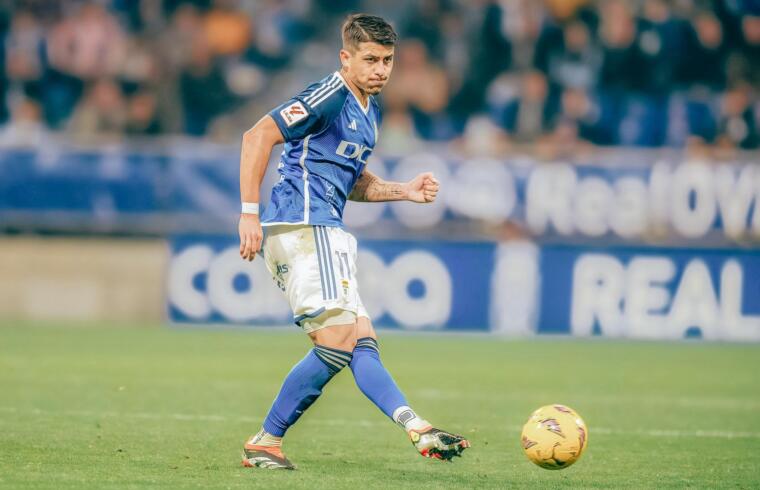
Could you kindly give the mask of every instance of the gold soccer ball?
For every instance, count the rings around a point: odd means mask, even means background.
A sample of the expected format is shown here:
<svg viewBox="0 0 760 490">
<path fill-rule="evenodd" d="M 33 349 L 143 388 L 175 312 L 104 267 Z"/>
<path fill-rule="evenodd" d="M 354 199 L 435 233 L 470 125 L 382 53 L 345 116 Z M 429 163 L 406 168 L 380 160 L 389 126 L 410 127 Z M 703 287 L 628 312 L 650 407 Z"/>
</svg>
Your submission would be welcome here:
<svg viewBox="0 0 760 490">
<path fill-rule="evenodd" d="M 557 470 L 565 468 L 573 464 L 580 458 L 588 443 L 588 430 L 583 420 L 574 410 L 566 406 L 557 404 L 542 407 L 533 412 L 522 431 L 521 444 L 527 456 L 532 462 L 545 469 Z"/>
</svg>

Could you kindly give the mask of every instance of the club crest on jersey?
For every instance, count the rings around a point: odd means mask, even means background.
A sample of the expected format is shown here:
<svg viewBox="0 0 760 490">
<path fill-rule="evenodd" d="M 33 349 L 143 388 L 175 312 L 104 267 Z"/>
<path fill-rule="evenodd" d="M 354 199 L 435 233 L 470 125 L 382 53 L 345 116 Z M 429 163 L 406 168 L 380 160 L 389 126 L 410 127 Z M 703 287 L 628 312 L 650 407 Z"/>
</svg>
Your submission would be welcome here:
<svg viewBox="0 0 760 490">
<path fill-rule="evenodd" d="M 304 106 L 299 100 L 294 102 L 280 111 L 280 115 L 289 127 L 298 122 L 304 119 L 308 116 L 308 112 Z"/>
</svg>

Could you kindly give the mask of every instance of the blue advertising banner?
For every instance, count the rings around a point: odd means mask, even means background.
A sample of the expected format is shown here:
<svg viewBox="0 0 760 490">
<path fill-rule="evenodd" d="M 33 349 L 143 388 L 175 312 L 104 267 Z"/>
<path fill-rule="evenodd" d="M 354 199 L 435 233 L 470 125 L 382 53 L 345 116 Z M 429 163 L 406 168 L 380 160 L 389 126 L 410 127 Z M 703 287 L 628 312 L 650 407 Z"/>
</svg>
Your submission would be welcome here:
<svg viewBox="0 0 760 490">
<path fill-rule="evenodd" d="M 568 333 L 579 336 L 598 334 L 607 337 L 674 339 L 693 337 L 716 340 L 760 340 L 760 253 L 755 251 L 719 250 L 603 248 L 592 249 L 546 246 L 541 251 L 542 282 L 540 290 L 541 306 L 537 327 L 539 333 Z"/>
<path fill-rule="evenodd" d="M 396 181 L 407 181 L 422 172 L 433 171 L 442 185 L 438 200 L 422 208 L 411 203 L 348 203 L 344 215 L 345 224 L 361 236 L 386 238 L 409 237 L 412 230 L 432 236 L 449 236 L 452 229 L 461 237 L 495 238 L 504 223 L 518 224 L 527 236 L 593 244 L 614 242 L 632 245 L 652 243 L 680 246 L 705 245 L 723 247 L 760 241 L 760 167 L 755 153 L 740 154 L 730 163 L 689 160 L 679 156 L 666 159 L 646 152 L 610 151 L 584 161 L 543 162 L 523 155 L 500 159 L 460 157 L 427 151 L 399 158 L 371 156 L 367 167 L 379 176 Z M 228 233 L 239 208 L 239 149 L 204 145 L 173 145 L 158 149 L 117 148 L 87 151 L 52 147 L 44 151 L 26 150 L 0 152 L 0 227 L 163 234 L 202 233 Z M 272 185 L 278 181 L 274 154 L 262 190 L 262 206 L 266 206 Z"/>
<path fill-rule="evenodd" d="M 380 326 L 410 329 L 442 329 L 487 330 L 489 322 L 490 277 L 496 245 L 489 243 L 366 241 L 361 244 L 357 261 L 361 297 L 374 323 Z M 193 237 L 176 237 L 171 244 L 172 256 L 168 277 L 168 313 L 170 321 L 213 323 L 229 322 L 270 325 L 292 323 L 291 311 L 282 293 L 276 286 L 260 257 L 250 263 L 240 260 L 238 242 L 231 237 Z"/>
<path fill-rule="evenodd" d="M 407 329 L 488 331 L 510 335 L 554 334 L 649 339 L 760 340 L 760 250 L 589 247 L 540 245 L 527 241 L 492 243 L 366 240 L 360 244 L 357 262 L 361 297 L 376 326 Z M 168 312 L 170 321 L 184 323 L 242 323 L 258 325 L 292 325 L 291 310 L 259 257 L 251 263 L 240 260 L 237 242 L 230 237 L 181 236 L 173 240 L 168 285 Z"/>
</svg>

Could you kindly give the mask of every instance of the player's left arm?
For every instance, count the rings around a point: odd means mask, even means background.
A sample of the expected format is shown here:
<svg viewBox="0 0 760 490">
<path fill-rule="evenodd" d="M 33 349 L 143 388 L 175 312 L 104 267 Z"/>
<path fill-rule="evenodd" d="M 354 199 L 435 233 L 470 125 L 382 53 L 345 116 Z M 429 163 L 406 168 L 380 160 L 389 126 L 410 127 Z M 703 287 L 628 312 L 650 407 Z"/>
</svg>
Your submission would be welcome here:
<svg viewBox="0 0 760 490">
<path fill-rule="evenodd" d="M 421 173 L 408 182 L 402 183 L 385 181 L 365 168 L 353 188 L 348 198 L 353 201 L 366 202 L 377 202 L 406 200 L 419 203 L 430 203 L 435 200 L 439 189 L 439 183 L 432 172 Z"/>
</svg>

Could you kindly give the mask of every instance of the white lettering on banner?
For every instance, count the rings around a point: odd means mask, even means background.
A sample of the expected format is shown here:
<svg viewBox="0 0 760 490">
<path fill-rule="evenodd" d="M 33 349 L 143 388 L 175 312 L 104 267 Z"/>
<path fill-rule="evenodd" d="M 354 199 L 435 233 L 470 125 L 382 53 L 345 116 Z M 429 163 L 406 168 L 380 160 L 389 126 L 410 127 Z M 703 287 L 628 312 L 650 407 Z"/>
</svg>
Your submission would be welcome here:
<svg viewBox="0 0 760 490">
<path fill-rule="evenodd" d="M 480 219 L 494 223 L 500 223 L 510 218 L 515 206 L 517 199 L 514 179 L 507 166 L 500 161 L 491 159 L 476 159 L 463 162 L 454 173 L 453 180 L 457 184 L 456 192 L 448 192 L 444 194 L 447 203 L 453 212 L 474 219 Z"/>
<path fill-rule="evenodd" d="M 576 335 L 592 335 L 594 325 L 598 324 L 603 335 L 616 337 L 682 339 L 690 328 L 698 328 L 705 339 L 741 340 L 760 340 L 760 316 L 745 315 L 740 311 L 743 300 L 743 274 L 740 264 L 731 258 L 722 264 L 720 276 L 720 295 L 717 291 L 708 267 L 702 259 L 694 258 L 686 264 L 677 283 L 671 281 L 677 276 L 675 263 L 668 257 L 634 257 L 627 266 L 613 256 L 604 254 L 585 254 L 577 260 L 573 272 L 571 330 Z"/>
<path fill-rule="evenodd" d="M 760 238 L 760 170 L 751 165 L 737 166 L 713 166 L 703 163 L 686 163 L 675 167 L 666 163 L 658 163 L 651 168 L 648 184 L 644 177 L 623 176 L 609 180 L 596 176 L 580 177 L 574 167 L 566 164 L 545 165 L 536 167 L 528 178 L 526 194 L 526 223 L 533 232 L 541 234 L 552 228 L 562 235 L 581 234 L 596 237 L 612 232 L 624 238 L 635 238 L 647 233 L 663 235 L 672 230 L 685 237 L 696 238 L 707 235 L 714 227 L 719 216 L 728 237 L 739 239 L 751 232 Z"/>
<path fill-rule="evenodd" d="M 539 166 L 530 174 L 526 194 L 526 220 L 529 227 L 536 233 L 544 233 L 551 224 L 560 234 L 568 235 L 574 233 L 573 201 L 577 178 L 575 169 L 567 164 L 558 163 L 547 166 Z"/>
<path fill-rule="evenodd" d="M 389 313 L 402 325 L 411 329 L 419 329 L 427 326 L 440 327 L 446 322 L 450 315 L 451 311 L 453 292 L 452 280 L 446 267 L 440 260 L 430 253 L 419 251 L 412 251 L 403 254 L 395 259 L 387 269 L 387 280 L 393 286 L 386 289 L 386 303 L 389 309 Z M 418 297 L 411 296 L 407 288 L 412 281 L 419 281 L 425 292 Z"/>
<path fill-rule="evenodd" d="M 535 333 L 535 325 L 538 308 L 540 282 L 541 278 L 539 268 L 539 249 L 537 245 L 528 241 L 509 241 L 498 245 L 496 256 L 496 263 L 491 278 L 491 292 L 490 323 L 492 331 L 505 334 L 525 336 Z"/>
<path fill-rule="evenodd" d="M 739 263 L 735 260 L 728 260 L 721 271 L 721 306 L 723 326 L 727 331 L 728 337 L 734 340 L 757 340 L 760 329 L 760 316 L 741 315 L 742 303 L 743 272 Z"/>
<path fill-rule="evenodd" d="M 596 177 L 590 177 L 580 180 L 577 184 L 575 202 L 576 225 L 578 230 L 582 233 L 591 236 L 601 236 L 605 234 L 609 231 L 608 216 L 614 197 L 610 185 L 603 179 Z"/>
<path fill-rule="evenodd" d="M 404 328 L 417 329 L 428 327 L 440 328 L 447 322 L 451 314 L 453 291 L 452 279 L 448 270 L 441 260 L 431 253 L 415 250 L 404 253 L 387 265 L 374 253 L 366 250 L 359 253 L 358 264 L 358 278 L 361 285 L 361 293 L 362 300 L 370 315 L 376 318 L 386 312 Z M 418 281 L 422 290 L 419 296 L 410 294 L 409 288 L 410 284 Z"/>
<path fill-rule="evenodd" d="M 285 297 L 275 284 L 262 259 L 258 258 L 251 263 L 240 260 L 238 247 L 228 247 L 217 254 L 207 245 L 195 245 L 187 248 L 172 258 L 169 270 L 168 299 L 170 304 L 189 320 L 206 321 L 216 312 L 225 320 L 237 322 L 252 321 L 290 322 L 291 312 Z M 420 250 L 413 250 L 403 253 L 386 265 L 378 254 L 364 250 L 358 253 L 357 264 L 362 299 L 370 317 L 377 318 L 387 313 L 404 328 L 417 329 L 428 327 L 441 328 L 449 321 L 453 303 L 453 281 L 445 264 L 433 254 Z M 205 291 L 193 283 L 199 274 L 206 274 Z M 236 283 L 243 276 L 247 283 L 244 287 L 236 287 Z"/>
<path fill-rule="evenodd" d="M 614 193 L 618 197 L 612 201 L 610 221 L 611 229 L 618 235 L 625 238 L 639 237 L 647 231 L 648 221 L 649 202 L 646 185 L 643 180 L 632 177 L 622 177 L 615 182 L 615 189 Z"/>
<path fill-rule="evenodd" d="M 675 273 L 675 267 L 671 260 L 661 257 L 635 257 L 630 262 L 628 268 L 628 276 L 626 281 L 625 316 L 626 325 L 636 325 L 643 336 L 655 338 L 663 331 L 664 326 L 663 317 L 652 312 L 662 311 L 670 304 L 671 296 L 666 285 L 673 277 Z"/>
<path fill-rule="evenodd" d="M 712 340 L 719 337 L 719 320 L 720 314 L 718 300 L 708 268 L 702 260 L 696 259 L 688 263 L 679 284 L 673 300 L 668 320 L 673 333 L 684 332 L 690 327 L 696 327 L 700 328 L 703 338 Z"/>
<path fill-rule="evenodd" d="M 652 167 L 649 178 L 648 214 L 650 218 L 651 233 L 663 236 L 669 232 L 669 228 L 671 204 L 672 165 L 665 162 L 658 162 Z"/>
<path fill-rule="evenodd" d="M 204 319 L 211 315 L 212 309 L 209 301 L 206 295 L 194 287 L 194 278 L 207 270 L 213 256 L 213 252 L 210 247 L 203 245 L 196 245 L 187 248 L 172 258 L 169 269 L 168 278 L 168 301 L 184 315 L 196 319 Z"/>
<path fill-rule="evenodd" d="M 717 206 L 713 181 L 713 172 L 705 163 L 681 164 L 676 169 L 672 181 L 671 193 L 672 197 L 672 205 L 671 224 L 677 232 L 686 237 L 694 238 L 706 235 L 715 221 Z"/>
<path fill-rule="evenodd" d="M 760 229 L 757 225 L 760 212 L 760 174 L 755 166 L 747 165 L 741 169 L 736 178 L 733 168 L 726 166 L 718 167 L 715 172 L 715 179 L 716 191 L 721 218 L 726 235 L 732 238 L 740 238 L 745 231 L 747 224 L 747 217 L 750 215 L 753 199 L 755 203 L 755 209 L 753 226 L 755 234 L 760 235 Z"/>
<path fill-rule="evenodd" d="M 587 336 L 592 334 L 594 324 L 598 321 L 605 336 L 615 337 L 624 336 L 623 319 L 620 307 L 625 287 L 624 278 L 625 272 L 622 264 L 614 257 L 603 255 L 590 254 L 581 256 L 576 262 L 573 273 L 571 320 L 571 330 L 573 334 Z"/>
<path fill-rule="evenodd" d="M 212 305 L 226 318 L 237 322 L 250 320 L 256 318 L 268 318 L 280 316 L 287 316 L 290 310 L 281 292 L 274 284 L 272 277 L 262 259 L 258 257 L 252 262 L 247 262 L 240 259 L 238 247 L 230 247 L 215 257 L 209 266 L 207 281 L 207 292 Z M 241 291 L 236 290 L 233 283 L 239 275 L 247 278 L 249 286 Z"/>
<path fill-rule="evenodd" d="M 171 305 L 178 309 L 182 314 L 196 321 L 206 320 L 215 310 L 226 319 L 234 321 L 242 321 L 267 318 L 280 319 L 290 317 L 290 310 L 284 297 L 274 283 L 261 258 L 251 263 L 240 260 L 238 247 L 229 247 L 217 255 L 207 245 L 193 245 L 172 258 L 169 269 L 168 299 Z M 206 273 L 206 291 L 197 290 L 193 284 L 195 276 Z M 249 284 L 248 288 L 243 291 L 237 291 L 234 284 L 238 276 L 245 276 Z"/>
<path fill-rule="evenodd" d="M 358 251 L 357 258 L 357 277 L 359 285 L 361 299 L 370 317 L 376 319 L 386 313 L 384 291 L 387 286 L 387 279 L 385 275 L 385 265 L 383 261 L 377 254 L 363 249 Z"/>
</svg>

